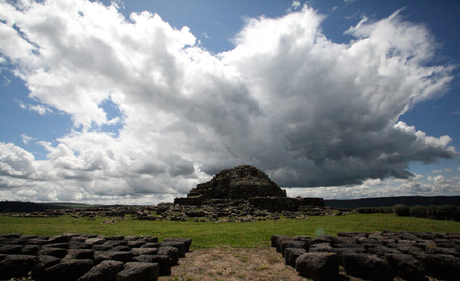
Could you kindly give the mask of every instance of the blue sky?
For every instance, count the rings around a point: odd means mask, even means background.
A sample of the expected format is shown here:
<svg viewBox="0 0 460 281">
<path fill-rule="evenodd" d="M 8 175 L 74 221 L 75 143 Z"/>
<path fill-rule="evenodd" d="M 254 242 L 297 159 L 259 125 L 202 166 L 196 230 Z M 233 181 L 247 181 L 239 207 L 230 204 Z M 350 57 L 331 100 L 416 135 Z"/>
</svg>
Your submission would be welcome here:
<svg viewBox="0 0 460 281">
<path fill-rule="evenodd" d="M 244 164 L 254 165 L 264 171 L 292 196 L 319 196 L 330 199 L 415 195 L 460 195 L 459 131 L 460 117 L 459 72 L 458 1 L 200 1 L 74 1 L 57 2 L 18 1 L 15 5 L 0 0 L 0 119 L 0 200 L 63 201 L 98 203 L 154 204 L 183 196 L 198 183 L 208 180 L 220 170 Z"/>
</svg>

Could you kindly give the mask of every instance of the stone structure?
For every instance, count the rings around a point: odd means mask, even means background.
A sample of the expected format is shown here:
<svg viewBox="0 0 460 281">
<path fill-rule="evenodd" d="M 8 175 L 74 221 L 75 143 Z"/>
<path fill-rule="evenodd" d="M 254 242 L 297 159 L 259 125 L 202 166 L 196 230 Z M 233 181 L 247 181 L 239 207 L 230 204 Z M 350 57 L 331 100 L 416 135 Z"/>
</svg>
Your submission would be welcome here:
<svg viewBox="0 0 460 281">
<path fill-rule="evenodd" d="M 253 166 L 245 165 L 243 166 L 239 166 L 232 169 L 225 169 L 214 176 L 213 179 L 208 182 L 198 184 L 196 188 L 192 189 L 185 199 L 180 198 L 176 198 L 175 203 L 187 205 L 202 205 L 206 200 L 213 199 L 245 199 L 253 197 L 286 197 L 286 192 L 283 190 L 263 172 Z"/>
<path fill-rule="evenodd" d="M 215 203 L 234 202 L 238 205 L 247 203 L 261 210 L 267 210 L 271 212 L 278 212 L 287 211 L 296 212 L 304 206 L 308 206 L 325 207 L 324 202 L 322 198 L 290 198 L 286 197 L 286 191 L 282 189 L 263 172 L 253 166 L 246 165 L 236 167 L 232 169 L 226 169 L 215 175 L 211 181 L 197 185 L 197 187 L 191 190 L 186 198 L 176 198 L 173 203 L 181 205 L 214 205 Z"/>
<path fill-rule="evenodd" d="M 343 280 L 338 274 L 340 265 L 347 275 L 370 280 L 393 281 L 397 277 L 407 280 L 428 280 L 427 276 L 441 280 L 460 280 L 458 273 L 460 269 L 460 233 L 404 232 L 383 231 L 381 232 L 345 232 L 337 233 L 337 236 L 322 236 L 315 238 L 304 236 L 291 237 L 283 235 L 272 236 L 271 240 L 272 244 L 285 258 L 285 264 L 296 268 L 300 275 L 317 280 Z"/>
<path fill-rule="evenodd" d="M 179 258 L 185 257 L 185 252 L 189 251 L 192 239 L 166 238 L 160 244 L 157 237 L 149 236 L 142 237 L 130 236 L 104 236 L 93 234 L 65 234 L 57 236 L 41 236 L 14 234 L 0 234 L 0 280 L 14 278 L 25 277 L 30 273 L 32 278 L 37 281 L 44 280 L 91 281 L 102 280 L 157 281 L 159 276 L 171 276 L 171 267 L 177 265 Z"/>
</svg>

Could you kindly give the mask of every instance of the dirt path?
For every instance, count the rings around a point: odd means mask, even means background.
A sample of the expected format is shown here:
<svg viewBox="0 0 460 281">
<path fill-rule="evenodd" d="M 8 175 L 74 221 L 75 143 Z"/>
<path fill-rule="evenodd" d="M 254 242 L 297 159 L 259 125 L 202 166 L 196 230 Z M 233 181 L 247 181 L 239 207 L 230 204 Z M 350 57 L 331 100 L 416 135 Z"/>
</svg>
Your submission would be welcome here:
<svg viewBox="0 0 460 281">
<path fill-rule="evenodd" d="M 289 280 L 296 281 L 306 281 L 307 279 L 298 275 L 295 269 L 284 264 L 284 258 L 273 248 L 251 248 L 247 249 L 239 248 L 233 248 L 226 246 L 221 246 L 209 249 L 197 250 L 186 254 L 186 258 L 181 259 L 179 265 L 172 268 L 172 275 L 167 277 L 160 277 L 159 281 L 177 281 L 182 280 L 193 281 L 198 280 L 202 281 L 235 280 L 279 281 L 281 280 L 285 281 Z"/>
</svg>

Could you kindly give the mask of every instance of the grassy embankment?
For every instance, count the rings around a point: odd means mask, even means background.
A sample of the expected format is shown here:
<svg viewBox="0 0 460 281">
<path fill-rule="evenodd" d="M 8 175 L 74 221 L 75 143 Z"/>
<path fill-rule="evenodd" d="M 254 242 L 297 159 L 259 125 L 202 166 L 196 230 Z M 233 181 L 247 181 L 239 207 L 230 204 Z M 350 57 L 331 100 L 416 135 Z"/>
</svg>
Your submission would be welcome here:
<svg viewBox="0 0 460 281">
<path fill-rule="evenodd" d="M 217 245 L 228 245 L 234 247 L 250 247 L 269 246 L 271 235 L 306 235 L 315 237 L 321 235 L 336 235 L 337 232 L 356 231 L 368 232 L 385 230 L 398 231 L 433 232 L 460 232 L 460 222 L 432 220 L 428 219 L 408 217 L 399 217 L 392 214 L 359 214 L 359 215 L 311 217 L 307 220 L 281 219 L 277 221 L 264 221 L 248 223 L 214 223 L 210 222 L 198 223 L 191 221 L 185 222 L 125 220 L 111 224 L 102 223 L 108 218 L 99 217 L 93 221 L 82 218 L 63 217 L 55 218 L 17 218 L 0 216 L 0 233 L 21 233 L 27 235 L 59 235 L 63 233 L 88 233 L 104 235 L 132 235 L 136 236 L 145 235 L 158 236 L 161 242 L 164 237 L 187 238 L 193 238 L 192 249 L 213 247 Z"/>
</svg>

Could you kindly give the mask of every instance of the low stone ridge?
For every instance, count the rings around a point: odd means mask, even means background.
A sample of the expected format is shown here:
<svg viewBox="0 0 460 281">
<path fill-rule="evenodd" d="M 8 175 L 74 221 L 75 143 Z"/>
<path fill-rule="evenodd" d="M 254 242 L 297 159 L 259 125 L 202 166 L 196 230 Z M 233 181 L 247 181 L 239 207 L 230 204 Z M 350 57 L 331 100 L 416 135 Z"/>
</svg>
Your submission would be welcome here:
<svg viewBox="0 0 460 281">
<path fill-rule="evenodd" d="M 343 267 L 347 275 L 368 280 L 389 281 L 397 277 L 407 280 L 428 280 L 427 276 L 441 280 L 460 280 L 460 233 L 402 232 L 383 231 L 370 233 L 360 232 L 346 232 L 338 233 L 336 237 L 332 236 L 321 236 L 314 239 L 307 236 L 299 236 L 291 237 L 283 235 L 272 236 L 271 243 L 285 258 L 285 263 L 295 268 L 302 276 L 316 280 L 342 280 L 339 275 L 339 266 Z"/>
<path fill-rule="evenodd" d="M 185 252 L 189 251 L 192 239 L 165 238 L 164 242 L 158 243 L 158 238 L 153 236 L 114 236 L 110 237 L 91 234 L 65 234 L 57 236 L 38 236 L 15 234 L 1 234 L 0 239 L 0 280 L 30 276 L 34 280 L 60 280 L 77 281 L 116 280 L 142 281 L 157 280 L 159 276 L 171 276 L 171 267 L 177 265 L 179 258 L 185 257 Z"/>
</svg>

